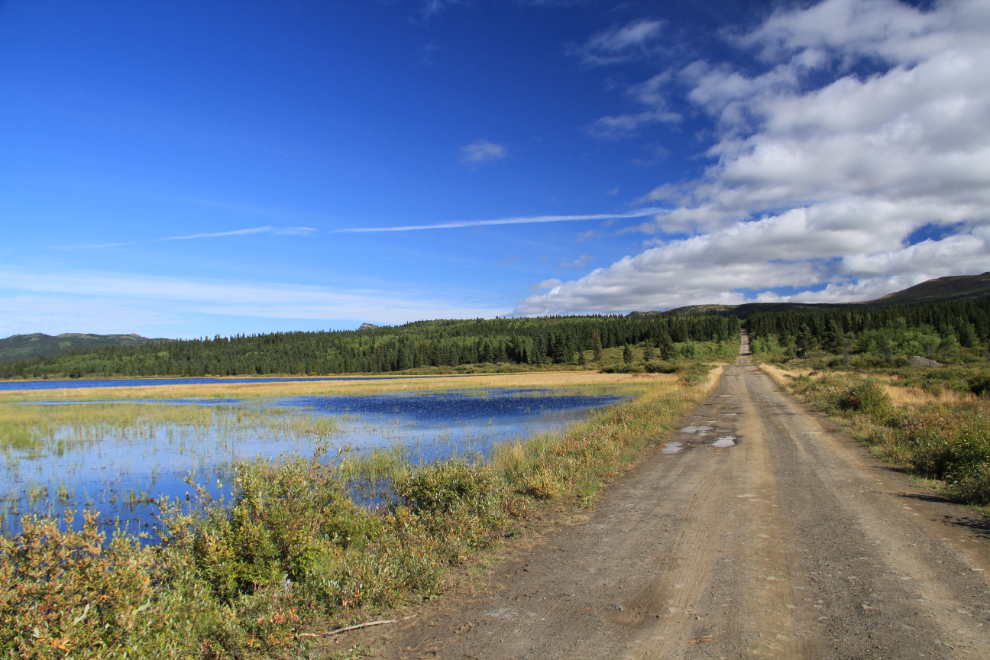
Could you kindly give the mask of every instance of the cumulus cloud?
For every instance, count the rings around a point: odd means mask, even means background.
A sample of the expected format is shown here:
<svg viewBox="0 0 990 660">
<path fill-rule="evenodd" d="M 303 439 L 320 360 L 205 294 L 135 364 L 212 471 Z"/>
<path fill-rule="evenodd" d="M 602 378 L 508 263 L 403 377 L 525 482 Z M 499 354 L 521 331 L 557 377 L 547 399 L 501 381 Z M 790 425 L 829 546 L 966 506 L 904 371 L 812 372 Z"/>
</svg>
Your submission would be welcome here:
<svg viewBox="0 0 990 660">
<path fill-rule="evenodd" d="M 546 292 L 528 297 L 518 308 L 523 314 L 663 308 L 701 302 L 742 302 L 741 290 L 764 291 L 781 287 L 808 289 L 790 300 L 830 302 L 869 299 L 934 277 L 984 272 L 990 263 L 990 66 L 990 4 L 979 0 L 944 1 L 925 12 L 893 0 L 826 0 L 809 8 L 780 10 L 751 32 L 729 36 L 729 43 L 763 67 L 755 73 L 748 66 L 696 61 L 647 81 L 633 98 L 653 111 L 675 93 L 711 119 L 715 138 L 705 154 L 713 160 L 702 178 L 679 185 L 662 184 L 637 202 L 664 202 L 672 208 L 637 227 L 653 236 L 644 252 Z M 943 239 L 905 245 L 912 232 L 929 224 L 951 228 Z M 689 239 L 669 240 L 671 234 L 689 234 Z"/>
<path fill-rule="evenodd" d="M 460 157 L 462 162 L 469 165 L 475 165 L 495 161 L 505 157 L 507 154 L 507 150 L 503 145 L 496 144 L 484 139 L 480 139 L 462 147 L 460 151 Z"/>
<path fill-rule="evenodd" d="M 536 284 L 529 287 L 531 290 L 546 289 L 552 289 L 561 285 L 562 281 L 556 278 L 552 278 L 540 282 Z"/>
</svg>

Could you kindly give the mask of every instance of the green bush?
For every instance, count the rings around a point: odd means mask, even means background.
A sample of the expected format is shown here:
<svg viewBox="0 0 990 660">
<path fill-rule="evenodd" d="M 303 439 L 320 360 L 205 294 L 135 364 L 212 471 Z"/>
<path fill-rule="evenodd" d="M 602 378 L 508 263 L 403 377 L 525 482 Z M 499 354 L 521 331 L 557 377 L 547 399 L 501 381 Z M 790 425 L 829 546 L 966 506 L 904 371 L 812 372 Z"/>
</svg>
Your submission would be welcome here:
<svg viewBox="0 0 990 660">
<path fill-rule="evenodd" d="M 840 410 L 859 412 L 881 418 L 889 414 L 892 408 L 892 400 L 878 381 L 870 379 L 852 386 L 842 392 L 837 401 Z"/>
<path fill-rule="evenodd" d="M 677 365 L 669 362 L 648 362 L 643 366 L 646 373 L 660 373 L 671 374 L 677 372 Z"/>
</svg>

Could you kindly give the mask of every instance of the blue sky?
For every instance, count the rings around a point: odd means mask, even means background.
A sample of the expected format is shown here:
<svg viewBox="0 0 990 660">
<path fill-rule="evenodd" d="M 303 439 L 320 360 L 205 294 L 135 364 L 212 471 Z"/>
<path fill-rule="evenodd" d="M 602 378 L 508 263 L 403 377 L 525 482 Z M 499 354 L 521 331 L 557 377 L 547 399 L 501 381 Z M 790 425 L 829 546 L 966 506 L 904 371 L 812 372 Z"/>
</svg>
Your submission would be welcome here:
<svg viewBox="0 0 990 660">
<path fill-rule="evenodd" d="M 912 6 L 890 0 L 828 0 L 818 4 L 499 1 L 81 3 L 7 0 L 0 9 L 0 333 L 127 332 L 169 337 L 355 327 L 361 323 L 396 324 L 414 320 L 664 309 L 685 304 L 763 300 L 843 301 L 873 298 L 933 277 L 990 271 L 990 7 L 972 0 Z"/>
</svg>

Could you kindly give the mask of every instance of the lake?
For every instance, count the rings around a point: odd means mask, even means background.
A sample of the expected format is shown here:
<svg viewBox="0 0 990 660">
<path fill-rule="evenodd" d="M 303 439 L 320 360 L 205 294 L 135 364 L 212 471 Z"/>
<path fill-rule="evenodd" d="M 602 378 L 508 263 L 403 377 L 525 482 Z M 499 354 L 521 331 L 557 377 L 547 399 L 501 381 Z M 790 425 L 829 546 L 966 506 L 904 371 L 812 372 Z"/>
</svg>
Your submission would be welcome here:
<svg viewBox="0 0 990 660">
<path fill-rule="evenodd" d="M 99 511 L 105 527 L 121 526 L 132 532 L 152 529 L 157 498 L 164 496 L 184 500 L 193 494 L 192 483 L 203 485 L 214 497 L 228 494 L 234 464 L 260 457 L 272 459 L 294 454 L 310 458 L 319 443 L 329 447 L 328 460 L 364 454 L 376 449 L 395 448 L 414 465 L 454 456 L 483 461 L 495 444 L 558 429 L 585 419 L 597 409 L 620 402 L 625 397 L 536 389 L 482 389 L 346 396 L 296 396 L 267 399 L 186 399 L 14 404 L 19 411 L 45 428 L 15 447 L 8 443 L 0 454 L 0 519 L 4 533 L 17 533 L 19 516 L 25 513 L 56 515 L 89 507 Z"/>
</svg>

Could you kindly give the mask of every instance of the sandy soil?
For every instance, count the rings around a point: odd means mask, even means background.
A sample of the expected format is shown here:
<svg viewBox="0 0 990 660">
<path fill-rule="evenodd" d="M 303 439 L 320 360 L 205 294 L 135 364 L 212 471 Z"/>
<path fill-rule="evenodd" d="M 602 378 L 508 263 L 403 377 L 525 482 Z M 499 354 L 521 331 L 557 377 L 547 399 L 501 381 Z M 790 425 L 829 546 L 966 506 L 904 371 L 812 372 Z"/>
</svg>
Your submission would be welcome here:
<svg viewBox="0 0 990 660">
<path fill-rule="evenodd" d="M 990 658 L 990 525 L 983 517 L 913 486 L 909 480 L 879 463 L 843 432 L 784 393 L 743 354 L 736 366 L 728 367 L 716 390 L 682 425 L 712 429 L 676 432 L 664 442 L 680 442 L 681 450 L 666 454 L 659 448 L 608 490 L 595 510 L 545 533 L 493 568 L 473 590 L 460 590 L 421 610 L 416 619 L 342 635 L 328 650 L 359 644 L 383 658 L 903 658 Z M 719 448 L 713 443 L 731 436 L 736 444 Z"/>
</svg>

